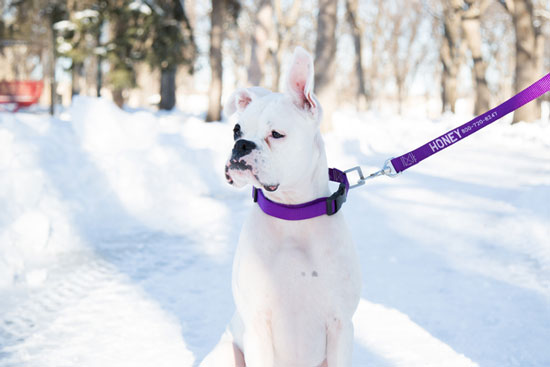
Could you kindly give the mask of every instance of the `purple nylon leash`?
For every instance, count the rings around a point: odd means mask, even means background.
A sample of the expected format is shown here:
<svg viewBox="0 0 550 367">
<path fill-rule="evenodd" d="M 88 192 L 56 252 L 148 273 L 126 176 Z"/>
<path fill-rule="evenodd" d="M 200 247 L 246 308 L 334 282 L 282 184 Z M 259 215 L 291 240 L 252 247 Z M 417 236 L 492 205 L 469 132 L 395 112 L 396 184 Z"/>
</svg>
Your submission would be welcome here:
<svg viewBox="0 0 550 367">
<path fill-rule="evenodd" d="M 329 180 L 340 183 L 338 190 L 329 197 L 320 198 L 303 204 L 291 205 L 274 202 L 265 197 L 261 189 L 253 187 L 253 199 L 266 214 L 281 219 L 294 221 L 308 219 L 324 215 L 332 215 L 339 211 L 346 199 L 349 189 L 362 185 L 369 179 L 383 175 L 393 177 L 438 152 L 476 132 L 521 107 L 525 104 L 541 96 L 550 90 L 550 73 L 498 106 L 462 125 L 446 133 L 416 149 L 398 157 L 387 160 L 382 169 L 364 178 L 360 166 L 352 168 L 343 172 L 334 168 L 329 169 Z M 356 184 L 350 185 L 346 174 L 356 170 L 360 178 Z"/>
<path fill-rule="evenodd" d="M 390 160 L 397 174 L 415 165 L 421 161 L 476 132 L 521 107 L 525 104 L 541 96 L 550 90 L 550 73 L 545 76 L 533 84 L 500 105 L 490 110 L 457 128 L 448 132 L 424 145 L 410 152 L 396 158 Z"/>
<path fill-rule="evenodd" d="M 476 132 L 521 107 L 527 103 L 541 96 L 550 90 L 550 73 L 498 106 L 476 117 L 470 121 L 438 137 L 416 149 L 398 157 L 387 160 L 382 169 L 366 177 L 363 176 L 360 167 L 355 167 L 345 171 L 345 173 L 353 171 L 357 171 L 360 178 L 356 184 L 349 186 L 352 188 L 362 185 L 368 179 L 383 175 L 393 177 L 422 161 L 432 155 L 450 146 Z"/>
</svg>

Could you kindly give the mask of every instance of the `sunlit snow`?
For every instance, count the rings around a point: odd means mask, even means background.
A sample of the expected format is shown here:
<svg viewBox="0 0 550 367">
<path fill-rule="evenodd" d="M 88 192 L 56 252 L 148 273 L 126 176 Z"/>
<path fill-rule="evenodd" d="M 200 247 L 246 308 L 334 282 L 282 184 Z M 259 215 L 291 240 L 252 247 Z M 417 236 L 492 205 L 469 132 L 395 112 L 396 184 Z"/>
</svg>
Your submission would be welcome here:
<svg viewBox="0 0 550 367">
<path fill-rule="evenodd" d="M 231 263 L 243 218 L 252 204 L 249 189 L 237 190 L 226 184 L 222 168 L 233 144 L 231 123 L 203 123 L 202 115 L 191 112 L 158 113 L 145 111 L 122 111 L 106 100 L 78 98 L 60 120 L 41 113 L 0 114 L 0 366 L 80 366 L 195 366 L 215 344 L 234 310 L 231 292 Z M 397 178 L 378 178 L 351 192 L 343 210 L 357 246 L 362 268 L 364 288 L 355 318 L 354 366 L 550 366 L 550 124 L 546 121 L 512 126 L 506 121 L 500 121 L 415 166 Z M 466 116 L 447 115 L 439 120 L 342 111 L 335 115 L 333 131 L 325 135 L 329 165 L 344 169 L 360 164 L 370 173 L 381 166 L 386 159 L 406 152 L 468 120 Z"/>
</svg>

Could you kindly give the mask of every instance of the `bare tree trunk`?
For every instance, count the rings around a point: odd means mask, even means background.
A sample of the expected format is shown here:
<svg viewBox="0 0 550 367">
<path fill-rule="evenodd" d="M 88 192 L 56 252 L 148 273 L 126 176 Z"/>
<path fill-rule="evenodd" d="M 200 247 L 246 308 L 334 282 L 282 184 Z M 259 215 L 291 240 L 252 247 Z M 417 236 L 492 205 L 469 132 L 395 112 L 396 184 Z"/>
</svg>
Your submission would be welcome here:
<svg viewBox="0 0 550 367">
<path fill-rule="evenodd" d="M 403 70 L 407 67 L 407 64 L 402 62 L 398 56 L 399 54 L 399 44 L 402 28 L 408 28 L 404 21 L 404 17 L 406 16 L 406 12 L 399 11 L 390 18 L 392 26 L 391 35 L 388 41 L 388 46 L 392 56 L 391 60 L 395 82 L 397 88 L 398 110 L 398 114 L 402 115 L 403 96 L 404 80 L 406 76 L 407 70 Z"/>
<path fill-rule="evenodd" d="M 533 24 L 533 3 L 529 0 L 514 0 L 515 12 L 513 16 L 513 21 L 516 31 L 516 61 L 515 92 L 517 93 L 534 82 L 539 77 L 536 42 L 536 31 Z M 514 112 L 513 124 L 520 121 L 532 122 L 540 117 L 540 109 L 536 102 L 532 102 L 527 104 Z"/>
<path fill-rule="evenodd" d="M 97 97 L 101 97 L 102 82 L 102 68 L 101 70 L 102 63 L 102 59 L 104 59 L 100 56 L 97 56 L 97 61 L 96 80 L 96 95 Z"/>
<path fill-rule="evenodd" d="M 398 99 L 398 115 L 402 115 L 403 110 L 404 92 L 404 81 L 400 76 L 396 76 L 396 80 Z"/>
<path fill-rule="evenodd" d="M 415 57 L 412 51 L 422 19 L 421 6 L 420 2 L 414 2 L 412 1 L 403 5 L 400 10 L 392 14 L 391 19 L 392 29 L 387 47 L 391 55 L 391 61 L 395 83 L 397 88 L 398 111 L 401 115 L 403 110 L 403 105 L 407 96 L 407 81 L 413 81 L 422 57 Z M 426 53 L 421 51 L 419 54 L 423 55 Z"/>
<path fill-rule="evenodd" d="M 192 29 L 196 29 L 196 0 L 184 0 L 184 7 L 186 10 L 186 14 L 187 14 L 190 26 Z"/>
<path fill-rule="evenodd" d="M 50 90 L 51 86 L 49 69 L 50 69 L 51 56 L 51 52 L 48 41 L 40 51 L 40 63 L 44 65 L 45 71 L 43 78 L 44 80 L 44 84 L 43 91 L 41 95 L 39 100 L 40 104 L 46 105 L 50 103 L 50 99 L 51 95 Z M 13 79 L 13 69 L 9 68 L 4 70 L 4 79 Z M 7 57 L 8 64 L 15 64 L 15 62 L 10 62 L 12 57 Z M 8 53 L 7 56 L 11 56 Z"/>
<path fill-rule="evenodd" d="M 362 36 L 363 32 L 357 18 L 358 14 L 358 0 L 346 0 L 346 15 L 351 29 L 354 42 L 355 56 L 355 68 L 358 85 L 356 97 L 358 106 L 360 110 L 366 109 L 367 105 L 367 95 L 365 87 L 364 71 L 362 61 Z"/>
<path fill-rule="evenodd" d="M 516 35 L 516 61 L 514 87 L 516 94 L 537 80 L 541 73 L 539 69 L 543 62 L 538 59 L 542 53 L 538 48 L 544 42 L 537 42 L 537 38 L 540 33 L 540 27 L 535 27 L 534 16 L 534 9 L 532 0 L 499 0 L 511 15 Z M 522 121 L 531 122 L 541 117 L 540 105 L 536 102 L 532 101 L 514 112 L 513 123 Z"/>
<path fill-rule="evenodd" d="M 162 110 L 172 110 L 176 103 L 176 85 L 175 81 L 176 77 L 176 67 L 161 69 L 161 74 L 160 93 L 161 99 L 158 107 Z"/>
<path fill-rule="evenodd" d="M 57 86 L 55 72 L 57 56 L 56 47 L 56 32 L 53 26 L 54 24 L 53 16 L 50 15 L 51 19 L 50 23 L 51 41 L 51 52 L 50 54 L 51 60 L 49 64 L 49 68 L 48 72 L 50 80 L 50 103 L 49 112 L 52 117 L 55 113 L 55 107 L 57 90 Z"/>
<path fill-rule="evenodd" d="M 281 74 L 281 69 L 283 50 L 280 46 L 282 42 L 278 35 L 278 44 L 279 46 L 275 52 L 273 56 L 274 58 L 274 79 L 273 81 L 274 91 L 278 91 L 280 82 Z"/>
<path fill-rule="evenodd" d="M 264 76 L 264 72 L 263 67 L 267 60 L 269 55 L 269 41 L 272 36 L 273 16 L 273 9 L 271 5 L 271 0 L 262 0 L 259 4 L 256 16 L 254 33 L 251 38 L 251 46 L 250 61 L 248 71 L 248 83 L 255 86 L 262 84 L 262 80 Z"/>
<path fill-rule="evenodd" d="M 370 39 L 371 62 L 367 72 L 369 87 L 367 90 L 374 91 L 382 84 L 384 83 L 383 77 L 380 77 L 379 68 L 383 63 L 380 61 L 381 53 L 378 46 L 381 40 L 383 42 L 384 37 L 383 19 L 387 11 L 385 8 L 386 3 L 382 0 L 378 0 L 376 6 L 378 10 L 376 17 L 373 24 L 373 32 Z M 376 97 L 371 94 L 369 103 L 373 103 Z"/>
<path fill-rule="evenodd" d="M 221 105 L 222 83 L 222 55 L 223 31 L 223 25 L 225 1 L 221 0 L 212 0 L 211 23 L 210 52 L 209 56 L 211 71 L 211 79 L 208 96 L 209 100 L 206 122 L 217 121 L 221 120 Z"/>
<path fill-rule="evenodd" d="M 457 75 L 453 73 L 448 69 L 444 67 L 442 78 L 442 113 L 449 110 L 453 113 L 457 112 L 456 111 L 457 91 Z"/>
<path fill-rule="evenodd" d="M 103 79 L 102 66 L 103 56 L 99 53 L 98 52 L 96 59 L 96 96 L 99 97 L 101 96 L 101 90 L 103 86 Z M 101 29 L 97 32 L 96 37 L 96 47 L 100 48 L 101 44 L 101 30 L 103 23 L 103 18 L 99 18 L 101 19 L 101 26 L 98 28 Z"/>
<path fill-rule="evenodd" d="M 489 109 L 490 105 L 490 93 L 485 75 L 487 67 L 487 63 L 482 59 L 481 44 L 480 17 L 488 1 L 472 0 L 465 0 L 469 7 L 469 9 L 465 11 L 462 16 L 462 27 L 466 41 L 471 53 L 474 65 L 473 69 L 474 73 L 476 94 L 474 110 L 474 115 L 480 115 Z"/>
<path fill-rule="evenodd" d="M 442 82 L 442 112 L 449 110 L 454 113 L 457 97 L 456 89 L 457 87 L 457 77 L 460 66 L 461 59 L 460 50 L 460 17 L 459 13 L 460 9 L 459 5 L 454 3 L 448 3 L 444 10 L 444 17 L 443 21 L 444 29 L 444 34 L 443 43 L 440 49 L 440 57 L 443 65 Z"/>
<path fill-rule="evenodd" d="M 536 28 L 536 37 L 535 44 L 536 52 L 535 50 L 536 58 L 535 67 L 538 73 L 536 79 L 542 76 L 544 68 L 544 59 L 546 36 L 542 31 L 541 27 Z M 537 119 L 542 119 L 542 106 L 543 98 L 536 98 L 537 108 Z"/>
<path fill-rule="evenodd" d="M 177 69 L 176 76 L 176 93 L 179 87 L 186 92 L 194 92 L 195 88 L 194 83 L 193 71 L 194 67 L 194 63 L 190 65 L 185 65 Z M 196 0 L 184 0 L 184 7 L 187 18 L 189 29 L 194 31 L 196 28 Z M 196 54 L 196 49 L 194 49 L 192 53 Z M 193 39 L 195 37 L 193 33 Z"/>
<path fill-rule="evenodd" d="M 71 71 L 71 98 L 75 96 L 76 95 L 80 95 L 82 91 L 83 81 L 83 70 L 84 66 L 83 63 L 74 63 L 74 61 L 73 60 L 73 65 Z"/>
<path fill-rule="evenodd" d="M 123 93 L 123 89 L 119 88 L 115 88 L 112 93 L 113 100 L 114 102 L 118 107 L 122 109 L 124 104 L 124 100 L 125 100 Z"/>
<path fill-rule="evenodd" d="M 319 0 L 319 7 L 317 29 L 317 36 L 315 50 L 315 89 L 324 111 L 324 119 L 322 129 L 326 131 L 332 129 L 332 114 L 335 109 L 335 94 L 332 82 L 334 78 L 336 67 L 335 63 L 336 47 L 337 6 L 339 1 L 333 0 Z"/>
</svg>

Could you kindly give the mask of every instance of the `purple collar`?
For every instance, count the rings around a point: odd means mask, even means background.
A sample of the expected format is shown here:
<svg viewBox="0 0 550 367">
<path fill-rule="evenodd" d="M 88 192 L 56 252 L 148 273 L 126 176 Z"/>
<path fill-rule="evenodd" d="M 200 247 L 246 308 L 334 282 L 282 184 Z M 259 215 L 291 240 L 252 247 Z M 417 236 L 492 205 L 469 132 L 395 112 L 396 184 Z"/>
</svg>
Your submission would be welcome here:
<svg viewBox="0 0 550 367">
<path fill-rule="evenodd" d="M 316 199 L 312 201 L 296 205 L 292 205 L 277 203 L 270 200 L 265 197 L 261 189 L 253 188 L 253 199 L 266 214 L 280 219 L 289 220 L 301 220 L 308 219 L 324 215 L 332 215 L 338 211 L 346 200 L 347 195 L 349 188 L 349 183 L 345 173 L 332 167 L 329 171 L 329 180 L 340 183 L 338 190 L 329 197 L 324 197 Z"/>
</svg>

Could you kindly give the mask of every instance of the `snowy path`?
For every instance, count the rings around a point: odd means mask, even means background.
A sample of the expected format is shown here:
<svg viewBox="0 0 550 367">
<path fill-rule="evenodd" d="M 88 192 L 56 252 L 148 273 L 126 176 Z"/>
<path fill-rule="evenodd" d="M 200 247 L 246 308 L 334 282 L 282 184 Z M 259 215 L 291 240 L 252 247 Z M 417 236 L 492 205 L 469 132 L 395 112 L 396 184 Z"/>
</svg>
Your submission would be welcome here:
<svg viewBox="0 0 550 367">
<path fill-rule="evenodd" d="M 60 263 L 60 269 L 53 271 L 52 278 L 40 291 L 32 294 L 13 310 L 2 315 L 0 334 L 3 340 L 2 366 L 68 366 L 72 365 L 101 366 L 117 365 L 122 366 L 155 365 L 162 366 L 191 365 L 194 357 L 180 337 L 181 331 L 177 319 L 165 312 L 111 264 L 90 254 L 83 254 L 77 258 L 68 259 L 69 263 Z"/>
<path fill-rule="evenodd" d="M 230 287 L 231 262 L 242 219 L 251 203 L 248 190 L 235 191 L 223 182 L 221 167 L 230 144 L 230 125 L 207 125 L 183 115 L 130 114 L 118 112 L 106 103 L 83 102 L 72 111 L 73 124 L 31 115 L 0 115 L 0 173 L 0 202 L 6 211 L 0 214 L 0 254 L 16 285 L 0 288 L 0 367 L 41 366 L 194 366 L 216 343 L 233 311 Z M 512 127 L 502 124 L 445 151 L 395 180 L 380 178 L 352 192 L 344 211 L 357 244 L 363 269 L 364 294 L 354 320 L 356 331 L 354 366 L 550 366 L 550 212 L 550 127 L 546 124 Z M 403 152 L 456 124 L 456 120 L 438 123 L 389 121 L 371 115 L 363 117 L 371 123 L 360 123 L 353 116 L 342 115 L 342 126 L 326 137 L 330 166 L 349 167 L 359 162 L 376 167 L 391 154 Z"/>
</svg>

